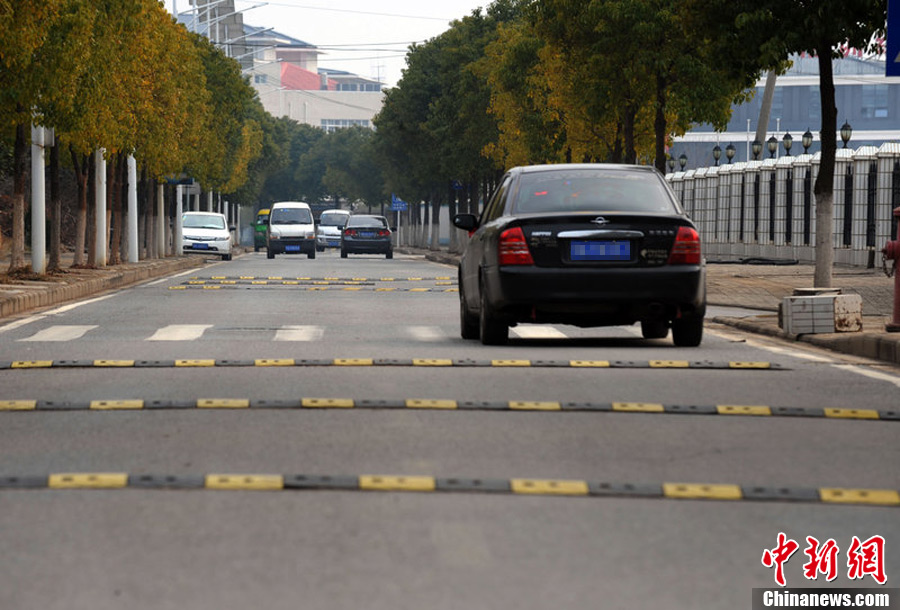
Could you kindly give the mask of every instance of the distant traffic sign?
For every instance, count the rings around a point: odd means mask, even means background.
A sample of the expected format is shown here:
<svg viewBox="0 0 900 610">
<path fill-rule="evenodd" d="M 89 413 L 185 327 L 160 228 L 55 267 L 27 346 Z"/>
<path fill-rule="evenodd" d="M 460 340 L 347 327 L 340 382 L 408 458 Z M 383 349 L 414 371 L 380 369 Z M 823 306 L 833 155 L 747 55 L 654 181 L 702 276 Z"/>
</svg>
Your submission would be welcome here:
<svg viewBox="0 0 900 610">
<path fill-rule="evenodd" d="M 392 194 L 391 207 L 390 209 L 393 211 L 407 211 L 408 207 L 408 203 L 400 199 L 394 194 Z"/>
</svg>

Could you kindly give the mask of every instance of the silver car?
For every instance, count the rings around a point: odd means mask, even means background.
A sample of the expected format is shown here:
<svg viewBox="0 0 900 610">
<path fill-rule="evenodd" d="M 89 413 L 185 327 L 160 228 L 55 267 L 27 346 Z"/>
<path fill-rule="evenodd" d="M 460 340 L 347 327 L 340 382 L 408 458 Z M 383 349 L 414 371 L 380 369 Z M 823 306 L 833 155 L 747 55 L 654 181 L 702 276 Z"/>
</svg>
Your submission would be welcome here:
<svg viewBox="0 0 900 610">
<path fill-rule="evenodd" d="M 341 232 L 347 221 L 350 216 L 350 212 L 346 210 L 336 209 L 324 210 L 320 217 L 316 232 L 316 249 L 320 252 L 329 247 L 338 248 L 341 246 Z"/>
</svg>

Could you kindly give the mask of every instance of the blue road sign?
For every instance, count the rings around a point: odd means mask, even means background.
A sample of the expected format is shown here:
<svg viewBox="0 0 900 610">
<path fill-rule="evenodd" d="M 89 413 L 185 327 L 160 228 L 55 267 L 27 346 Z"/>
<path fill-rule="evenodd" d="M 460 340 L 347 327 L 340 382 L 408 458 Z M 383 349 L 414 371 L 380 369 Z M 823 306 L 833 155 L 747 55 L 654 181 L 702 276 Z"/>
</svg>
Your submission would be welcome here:
<svg viewBox="0 0 900 610">
<path fill-rule="evenodd" d="M 889 0 L 888 7 L 887 39 L 886 60 L 886 76 L 900 76 L 900 0 Z"/>
<path fill-rule="evenodd" d="M 391 207 L 390 209 L 393 211 L 406 211 L 408 208 L 408 203 L 400 199 L 394 194 L 392 194 Z"/>
</svg>

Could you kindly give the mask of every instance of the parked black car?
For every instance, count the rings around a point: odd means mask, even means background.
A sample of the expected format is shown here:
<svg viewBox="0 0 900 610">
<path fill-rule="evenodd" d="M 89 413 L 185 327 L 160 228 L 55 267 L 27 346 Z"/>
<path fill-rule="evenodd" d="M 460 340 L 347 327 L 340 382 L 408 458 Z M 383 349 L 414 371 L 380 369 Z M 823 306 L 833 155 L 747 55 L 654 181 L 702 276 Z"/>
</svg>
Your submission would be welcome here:
<svg viewBox="0 0 900 610">
<path fill-rule="evenodd" d="M 481 215 L 459 214 L 452 219 L 455 226 L 470 232 L 471 238 L 459 264 L 461 336 L 467 339 L 480 338 L 483 344 L 505 344 L 509 327 L 521 323 L 560 323 L 586 327 L 640 324 L 644 338 L 665 338 L 671 326 L 674 343 L 679 346 L 698 346 L 701 342 L 706 305 L 705 272 L 699 234 L 661 174 L 652 167 L 603 164 L 565 164 L 514 168 L 505 175 Z"/>
<path fill-rule="evenodd" d="M 351 215 L 341 233 L 340 253 L 342 258 L 347 258 L 349 253 L 364 253 L 385 254 L 387 259 L 393 258 L 392 243 L 391 239 L 392 233 L 387 221 L 384 217 L 371 215 Z"/>
</svg>

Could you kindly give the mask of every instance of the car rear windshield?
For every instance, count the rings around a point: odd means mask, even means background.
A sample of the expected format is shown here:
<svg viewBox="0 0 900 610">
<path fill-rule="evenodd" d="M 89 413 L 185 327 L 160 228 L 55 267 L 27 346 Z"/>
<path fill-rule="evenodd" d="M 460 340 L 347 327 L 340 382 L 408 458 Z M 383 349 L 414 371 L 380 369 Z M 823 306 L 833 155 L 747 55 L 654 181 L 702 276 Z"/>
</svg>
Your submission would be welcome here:
<svg viewBox="0 0 900 610">
<path fill-rule="evenodd" d="M 348 216 L 347 214 L 333 213 L 323 213 L 320 218 L 320 225 L 325 226 L 337 226 L 339 227 L 344 225 Z"/>
<path fill-rule="evenodd" d="M 623 170 L 589 169 L 566 170 L 526 173 L 521 176 L 517 198 L 512 213 L 602 212 L 617 211 L 632 212 L 673 213 L 678 212 L 668 192 L 657 175 L 648 173 Z"/>
<path fill-rule="evenodd" d="M 276 208 L 270 212 L 270 224 L 308 224 L 312 223 L 312 216 L 310 210 L 305 208 L 294 208 L 287 207 L 283 208 Z"/>
<path fill-rule="evenodd" d="M 225 220 L 223 217 L 216 215 L 184 215 L 182 225 L 184 228 L 201 229 L 225 229 Z"/>
<path fill-rule="evenodd" d="M 386 228 L 387 226 L 385 219 L 378 217 L 351 217 L 347 226 L 354 227 Z"/>
</svg>

